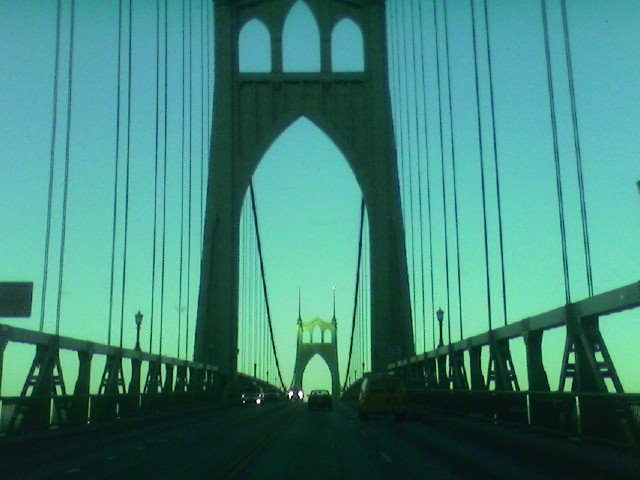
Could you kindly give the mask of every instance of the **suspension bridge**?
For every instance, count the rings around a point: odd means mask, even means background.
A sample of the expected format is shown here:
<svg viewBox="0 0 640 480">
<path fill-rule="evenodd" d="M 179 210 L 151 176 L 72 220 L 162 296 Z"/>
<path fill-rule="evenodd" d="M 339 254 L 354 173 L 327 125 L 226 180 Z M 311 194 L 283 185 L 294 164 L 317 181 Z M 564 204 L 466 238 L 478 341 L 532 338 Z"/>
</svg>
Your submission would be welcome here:
<svg viewBox="0 0 640 480">
<path fill-rule="evenodd" d="M 120 0 L 103 4 L 58 0 L 41 5 L 5 0 L 0 3 L 0 84 L 4 99 L 0 113 L 1 203 L 3 234 L 0 243 L 0 442 L 8 478 L 71 476 L 265 478 L 309 472 L 329 478 L 436 478 L 539 476 L 632 478 L 639 465 L 640 397 L 637 377 L 640 238 L 637 155 L 638 54 L 632 32 L 640 17 L 638 4 L 583 5 L 565 0 L 533 0 L 517 6 L 495 0 L 258 0 Z M 364 377 L 385 371 L 404 377 L 411 409 L 407 423 L 359 423 L 354 406 Z M 334 397 L 341 397 L 334 411 L 310 415 L 299 406 L 273 402 L 258 409 L 239 409 L 240 394 L 249 382 L 280 389 L 319 386 L 312 364 L 325 361 Z"/>
</svg>

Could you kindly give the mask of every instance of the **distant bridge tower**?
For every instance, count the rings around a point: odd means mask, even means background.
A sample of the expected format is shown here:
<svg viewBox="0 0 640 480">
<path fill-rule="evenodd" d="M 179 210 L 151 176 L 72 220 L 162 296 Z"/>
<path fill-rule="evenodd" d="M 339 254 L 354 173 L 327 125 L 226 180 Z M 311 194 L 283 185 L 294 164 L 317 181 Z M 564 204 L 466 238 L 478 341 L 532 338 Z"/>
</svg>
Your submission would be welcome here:
<svg viewBox="0 0 640 480">
<path fill-rule="evenodd" d="M 308 363 L 315 355 L 319 355 L 326 363 L 331 373 L 332 394 L 335 398 L 340 395 L 340 384 L 338 364 L 336 328 L 337 324 L 335 315 L 330 323 L 318 318 L 305 322 L 299 317 L 297 323 L 297 348 L 292 387 L 297 388 L 302 388 L 302 383 L 304 372 Z M 313 334 L 318 330 L 321 338 L 314 338 Z M 304 342 L 307 331 L 309 340 L 308 342 Z"/>
<path fill-rule="evenodd" d="M 195 360 L 216 364 L 222 373 L 233 377 L 237 372 L 239 233 L 239 222 L 244 199 L 257 166 L 272 143 L 297 119 L 305 117 L 317 125 L 339 148 L 347 160 L 361 188 L 366 204 L 370 229 L 371 275 L 371 355 L 373 372 L 383 370 L 390 363 L 414 355 L 414 349 L 404 233 L 388 81 L 385 2 L 381 0 L 305 0 L 319 27 L 320 67 L 318 72 L 283 72 L 283 34 L 285 19 L 296 0 L 216 0 L 215 7 L 215 102 L 201 278 L 195 345 Z M 265 25 L 270 37 L 271 71 L 266 73 L 240 73 L 239 68 L 239 43 L 241 30 L 253 18 Z M 364 71 L 334 72 L 332 68 L 332 36 L 335 26 L 344 19 L 351 19 L 359 29 L 363 39 Z"/>
</svg>

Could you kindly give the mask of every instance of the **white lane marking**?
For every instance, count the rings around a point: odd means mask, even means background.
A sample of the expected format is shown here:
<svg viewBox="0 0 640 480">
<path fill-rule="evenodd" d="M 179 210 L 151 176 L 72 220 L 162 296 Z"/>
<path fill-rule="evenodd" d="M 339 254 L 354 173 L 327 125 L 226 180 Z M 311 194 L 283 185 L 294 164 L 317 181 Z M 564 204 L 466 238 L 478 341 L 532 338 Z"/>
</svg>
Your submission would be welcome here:
<svg viewBox="0 0 640 480">
<path fill-rule="evenodd" d="M 386 462 L 391 463 L 392 461 L 384 452 L 380 452 L 381 456 L 383 457 Z"/>
<path fill-rule="evenodd" d="M 63 473 L 68 474 L 77 473 L 81 471 L 81 468 L 77 467 L 79 468 L 73 468 L 69 469 Z"/>
<path fill-rule="evenodd" d="M 107 459 L 110 461 L 112 461 L 118 459 L 118 456 L 116 455 L 111 455 L 113 456 L 109 456 Z"/>
<path fill-rule="evenodd" d="M 167 443 L 169 440 L 165 438 L 160 438 L 162 439 L 158 439 L 157 442 L 160 443 Z"/>
<path fill-rule="evenodd" d="M 359 432 L 362 436 L 366 436 L 366 433 L 362 430 L 359 431 Z"/>
<path fill-rule="evenodd" d="M 136 448 L 138 449 L 136 450 L 141 451 L 146 449 L 146 446 L 140 446 Z"/>
</svg>

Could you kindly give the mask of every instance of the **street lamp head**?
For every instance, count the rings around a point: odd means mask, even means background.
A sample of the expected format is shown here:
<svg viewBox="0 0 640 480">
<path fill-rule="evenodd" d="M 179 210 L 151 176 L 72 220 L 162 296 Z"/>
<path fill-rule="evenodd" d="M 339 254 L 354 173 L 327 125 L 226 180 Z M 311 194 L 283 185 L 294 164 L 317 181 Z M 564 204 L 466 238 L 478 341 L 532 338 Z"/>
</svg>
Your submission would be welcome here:
<svg viewBox="0 0 640 480">
<path fill-rule="evenodd" d="M 437 317 L 437 318 L 440 323 L 442 323 L 444 318 L 444 312 L 440 307 L 436 313 Z"/>
<path fill-rule="evenodd" d="M 139 327 L 141 326 L 143 318 L 143 315 L 139 310 L 135 316 L 135 318 L 136 326 Z"/>
</svg>

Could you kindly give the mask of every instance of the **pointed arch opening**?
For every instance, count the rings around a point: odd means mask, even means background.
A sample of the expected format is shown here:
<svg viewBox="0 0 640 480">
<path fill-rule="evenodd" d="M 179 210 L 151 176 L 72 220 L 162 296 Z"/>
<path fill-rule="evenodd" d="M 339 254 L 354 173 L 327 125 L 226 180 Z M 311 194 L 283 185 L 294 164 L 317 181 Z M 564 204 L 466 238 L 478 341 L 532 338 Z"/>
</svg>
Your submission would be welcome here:
<svg viewBox="0 0 640 480">
<path fill-rule="evenodd" d="M 242 28 L 239 35 L 239 44 L 238 48 L 239 56 L 239 72 L 244 73 L 268 73 L 272 71 L 271 47 L 271 40 L 269 32 L 266 26 L 260 20 L 252 19 L 245 24 Z"/>
<path fill-rule="evenodd" d="M 331 393 L 332 389 L 331 372 L 327 363 L 323 357 L 316 353 L 309 361 L 306 366 L 302 375 L 302 387 L 304 392 L 308 395 L 312 390 L 319 389 L 327 390 Z"/>
<path fill-rule="evenodd" d="M 331 39 L 331 63 L 333 72 L 362 72 L 365 70 L 364 43 L 362 31 L 358 25 L 352 20 L 348 18 L 344 18 L 336 24 L 332 32 Z"/>
<path fill-rule="evenodd" d="M 319 72 L 321 68 L 320 39 L 319 29 L 315 18 L 312 12 L 304 1 L 298 0 L 292 7 L 287 16 L 284 24 L 282 41 L 283 49 L 283 68 L 284 72 Z"/>
<path fill-rule="evenodd" d="M 284 376 L 292 376 L 296 357 L 295 326 L 298 315 L 298 288 L 304 292 L 304 311 L 312 315 L 321 315 L 327 311 L 327 293 L 335 284 L 337 293 L 336 318 L 343 338 L 349 338 L 353 305 L 350 300 L 354 295 L 358 245 L 360 208 L 362 192 L 349 163 L 336 143 L 319 127 L 306 117 L 300 117 L 288 126 L 266 150 L 254 172 L 253 179 L 274 336 Z M 244 280 L 240 268 L 239 299 L 245 298 L 252 284 Z M 312 337 L 307 330 L 303 334 L 303 343 L 322 343 L 322 337 L 319 331 Z M 348 341 L 338 345 L 338 357 L 342 364 L 348 353 Z M 243 251 L 255 255 L 255 251 L 243 249 L 243 231 L 241 228 L 240 249 L 241 262 L 251 264 L 247 257 L 243 260 Z M 242 211 L 251 210 L 251 201 L 246 196 Z M 328 330 L 325 334 L 325 343 L 332 335 Z"/>
<path fill-rule="evenodd" d="M 326 330 L 324 333 L 324 343 L 332 343 L 332 331 L 330 330 Z"/>
</svg>

